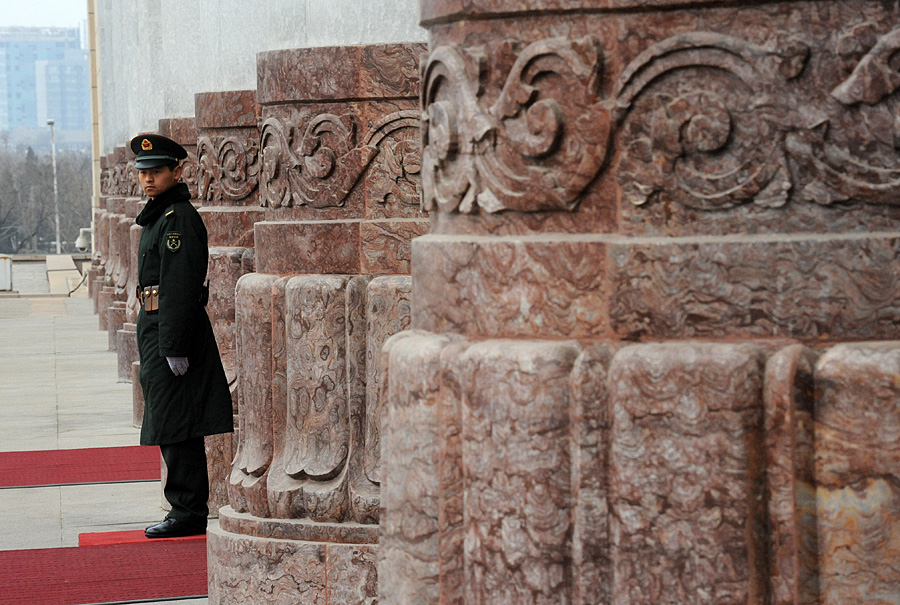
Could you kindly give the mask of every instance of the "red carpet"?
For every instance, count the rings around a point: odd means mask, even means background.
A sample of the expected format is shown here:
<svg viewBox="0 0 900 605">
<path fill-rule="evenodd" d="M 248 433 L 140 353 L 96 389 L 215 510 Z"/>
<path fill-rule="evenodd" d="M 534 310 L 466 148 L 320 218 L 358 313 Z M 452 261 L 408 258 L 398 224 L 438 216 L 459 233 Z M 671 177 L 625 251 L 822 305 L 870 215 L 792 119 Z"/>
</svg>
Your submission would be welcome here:
<svg viewBox="0 0 900 605">
<path fill-rule="evenodd" d="M 99 448 L 43 451 L 0 452 L 0 487 L 41 486 L 92 483 L 155 480 L 160 480 L 160 457 L 158 448 L 145 446 Z"/>
<path fill-rule="evenodd" d="M 206 537 L 84 547 L 7 551 L 0 551 L 0 603 L 6 604 L 53 605 L 73 605 L 202 596 L 207 595 Z"/>
<path fill-rule="evenodd" d="M 188 540 L 201 541 L 205 541 L 205 535 L 174 538 L 169 538 L 149 540 L 144 534 L 144 530 L 129 530 L 127 531 L 97 532 L 95 533 L 83 533 L 79 534 L 79 546 L 91 546 L 121 544 L 138 543 L 153 543 L 161 541 L 184 541 Z"/>
</svg>

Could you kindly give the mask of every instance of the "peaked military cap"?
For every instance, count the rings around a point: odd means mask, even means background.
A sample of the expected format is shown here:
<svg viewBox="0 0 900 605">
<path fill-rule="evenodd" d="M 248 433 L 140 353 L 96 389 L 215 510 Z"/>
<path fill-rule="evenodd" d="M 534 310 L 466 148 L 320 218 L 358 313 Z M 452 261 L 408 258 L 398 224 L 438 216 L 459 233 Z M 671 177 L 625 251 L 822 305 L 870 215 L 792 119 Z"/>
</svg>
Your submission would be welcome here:
<svg viewBox="0 0 900 605">
<path fill-rule="evenodd" d="M 142 134 L 133 138 L 130 143 L 130 148 L 137 155 L 135 166 L 138 170 L 151 168 L 177 162 L 187 157 L 187 151 L 178 143 L 166 137 L 155 134 Z"/>
</svg>

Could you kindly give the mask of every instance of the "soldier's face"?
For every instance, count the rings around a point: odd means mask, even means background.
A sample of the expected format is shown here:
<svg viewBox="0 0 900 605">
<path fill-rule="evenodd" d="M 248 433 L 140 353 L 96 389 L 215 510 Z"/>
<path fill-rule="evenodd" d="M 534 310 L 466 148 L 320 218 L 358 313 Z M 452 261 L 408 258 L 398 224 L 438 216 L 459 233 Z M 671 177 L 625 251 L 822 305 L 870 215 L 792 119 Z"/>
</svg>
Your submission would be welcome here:
<svg viewBox="0 0 900 605">
<path fill-rule="evenodd" d="M 149 197 L 154 198 L 160 195 L 175 185 L 179 180 L 181 176 L 181 166 L 176 166 L 174 169 L 169 166 L 159 166 L 151 168 L 139 170 L 138 173 L 139 181 L 144 191 Z"/>
</svg>

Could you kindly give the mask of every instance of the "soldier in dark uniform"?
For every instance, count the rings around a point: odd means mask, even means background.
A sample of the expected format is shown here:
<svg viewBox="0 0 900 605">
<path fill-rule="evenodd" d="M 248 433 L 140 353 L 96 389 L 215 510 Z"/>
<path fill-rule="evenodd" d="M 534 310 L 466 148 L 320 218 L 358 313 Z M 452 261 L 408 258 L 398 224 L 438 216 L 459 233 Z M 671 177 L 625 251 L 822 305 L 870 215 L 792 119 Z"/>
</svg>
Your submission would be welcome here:
<svg viewBox="0 0 900 605">
<path fill-rule="evenodd" d="M 132 138 L 131 149 L 135 152 L 139 183 L 150 200 L 135 221 L 142 227 L 138 256 L 138 272 L 140 309 L 137 322 L 137 333 L 140 361 L 140 380 L 145 402 L 140 444 L 159 446 L 168 471 L 164 494 L 173 508 L 164 520 L 147 528 L 144 533 L 149 539 L 201 534 L 206 532 L 209 491 L 204 436 L 233 431 L 232 404 L 227 382 L 209 319 L 204 308 L 208 293 L 204 285 L 208 259 L 207 232 L 200 216 L 191 203 L 189 190 L 182 181 L 179 161 L 187 156 L 186 150 L 174 141 L 158 135 L 146 134 Z"/>
</svg>

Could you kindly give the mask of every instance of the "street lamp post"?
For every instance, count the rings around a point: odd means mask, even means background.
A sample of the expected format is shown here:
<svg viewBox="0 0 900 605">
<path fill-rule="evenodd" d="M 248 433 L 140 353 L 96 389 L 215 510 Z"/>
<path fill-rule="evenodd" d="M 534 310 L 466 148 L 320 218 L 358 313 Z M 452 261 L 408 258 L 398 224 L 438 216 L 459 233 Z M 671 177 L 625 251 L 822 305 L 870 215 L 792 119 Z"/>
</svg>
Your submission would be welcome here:
<svg viewBox="0 0 900 605">
<path fill-rule="evenodd" d="M 55 121 L 49 118 L 46 123 L 50 126 L 51 134 L 51 152 L 52 162 L 53 184 L 55 219 L 56 254 L 60 256 L 61 252 L 60 222 L 59 217 L 58 186 L 57 174 L 56 155 L 55 134 L 54 127 Z"/>
</svg>

